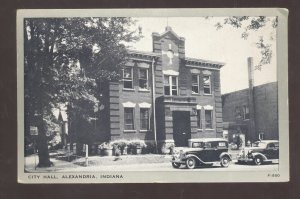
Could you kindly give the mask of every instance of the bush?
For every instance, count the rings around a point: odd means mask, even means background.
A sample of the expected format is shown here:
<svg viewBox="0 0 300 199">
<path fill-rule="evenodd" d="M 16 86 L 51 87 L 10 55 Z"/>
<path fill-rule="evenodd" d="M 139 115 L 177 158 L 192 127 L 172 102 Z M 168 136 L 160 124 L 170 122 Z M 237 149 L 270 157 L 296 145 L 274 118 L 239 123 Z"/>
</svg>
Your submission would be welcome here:
<svg viewBox="0 0 300 199">
<path fill-rule="evenodd" d="M 130 142 L 129 140 L 129 144 L 130 148 L 146 148 L 147 146 L 144 140 L 131 140 Z"/>
<path fill-rule="evenodd" d="M 144 149 L 144 153 L 156 153 L 155 143 L 151 142 L 150 142 L 145 145 L 147 145 Z"/>
<path fill-rule="evenodd" d="M 129 142 L 127 140 L 121 139 L 123 140 L 116 140 L 111 142 L 111 144 L 113 147 L 117 147 L 122 150 L 124 150 L 125 147 L 129 145 Z"/>
<path fill-rule="evenodd" d="M 111 143 L 105 142 L 101 144 L 97 147 L 102 150 L 107 149 L 113 149 L 113 147 Z"/>
<path fill-rule="evenodd" d="M 168 154 L 172 153 L 175 146 L 176 145 L 172 142 L 166 142 L 168 143 L 163 143 L 161 147 L 161 152 L 164 154 Z"/>
</svg>

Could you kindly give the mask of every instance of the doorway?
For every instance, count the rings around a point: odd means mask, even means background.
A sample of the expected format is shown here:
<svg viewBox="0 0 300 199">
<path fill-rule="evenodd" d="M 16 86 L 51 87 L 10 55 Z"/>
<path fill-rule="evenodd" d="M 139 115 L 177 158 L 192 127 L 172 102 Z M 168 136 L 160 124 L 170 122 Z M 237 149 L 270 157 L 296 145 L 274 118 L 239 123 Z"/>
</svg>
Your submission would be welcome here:
<svg viewBox="0 0 300 199">
<path fill-rule="evenodd" d="M 173 114 L 173 136 L 175 143 L 176 146 L 179 147 L 188 146 L 188 139 L 192 138 L 191 137 L 190 115 L 190 112 L 188 111 L 173 111 L 172 116 Z"/>
</svg>

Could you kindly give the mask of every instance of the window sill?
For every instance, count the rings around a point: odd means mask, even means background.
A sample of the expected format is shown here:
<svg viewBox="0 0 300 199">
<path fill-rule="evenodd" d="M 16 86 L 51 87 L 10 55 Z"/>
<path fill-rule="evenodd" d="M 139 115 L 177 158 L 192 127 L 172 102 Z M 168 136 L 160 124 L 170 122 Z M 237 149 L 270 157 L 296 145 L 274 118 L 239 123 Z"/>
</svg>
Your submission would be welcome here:
<svg viewBox="0 0 300 199">
<path fill-rule="evenodd" d="M 123 88 L 123 92 L 124 91 L 134 92 L 136 90 L 129 88 Z"/>
<path fill-rule="evenodd" d="M 137 91 L 142 92 L 149 93 L 151 91 L 148 89 L 140 89 Z"/>
<path fill-rule="evenodd" d="M 212 92 L 211 94 L 205 94 L 205 93 L 202 95 L 207 96 L 212 96 Z"/>
<path fill-rule="evenodd" d="M 249 121 L 251 119 L 245 119 L 242 121 Z"/>
<path fill-rule="evenodd" d="M 138 132 L 142 133 L 146 133 L 150 131 L 151 130 L 141 130 Z"/>
<path fill-rule="evenodd" d="M 136 133 L 138 131 L 134 130 L 125 130 L 122 132 L 127 133 Z"/>
<path fill-rule="evenodd" d="M 203 130 L 211 131 L 214 131 L 216 129 L 212 129 L 208 128 Z"/>
</svg>

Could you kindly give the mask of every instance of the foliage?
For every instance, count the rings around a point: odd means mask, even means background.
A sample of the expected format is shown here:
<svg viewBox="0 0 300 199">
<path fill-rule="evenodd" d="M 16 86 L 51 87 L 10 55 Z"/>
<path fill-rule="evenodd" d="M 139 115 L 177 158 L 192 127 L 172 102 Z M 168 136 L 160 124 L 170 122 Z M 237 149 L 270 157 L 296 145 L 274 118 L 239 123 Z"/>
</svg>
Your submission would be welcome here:
<svg viewBox="0 0 300 199">
<path fill-rule="evenodd" d="M 171 142 L 165 142 L 167 143 L 163 143 L 161 147 L 161 151 L 163 154 L 167 154 L 171 152 L 172 152 L 172 151 L 175 147 L 175 143 Z"/>
<path fill-rule="evenodd" d="M 244 39 L 248 39 L 249 36 L 251 31 L 256 31 L 260 30 L 269 25 L 273 28 L 275 33 L 278 23 L 278 17 L 271 17 L 261 16 L 257 17 L 241 16 L 233 16 L 231 17 L 226 17 L 223 22 L 217 22 L 215 25 L 216 29 L 218 30 L 224 27 L 225 26 L 230 26 L 234 28 L 241 29 L 243 29 L 241 36 Z M 272 51 L 272 45 L 270 42 L 266 43 L 265 34 L 264 36 L 260 36 L 256 44 L 257 47 L 260 51 L 261 56 L 258 64 L 254 67 L 260 71 L 262 66 L 270 63 L 271 61 L 273 52 Z M 273 36 L 273 32 L 271 32 L 269 36 L 269 40 L 274 40 Z M 208 19 L 209 17 L 205 18 Z"/>
<path fill-rule="evenodd" d="M 144 153 L 156 153 L 156 146 L 154 142 L 147 142 L 146 145 L 147 145 L 144 151 L 146 152 Z"/>
<path fill-rule="evenodd" d="M 129 141 L 122 139 L 118 140 L 116 140 L 111 142 L 112 145 L 117 147 L 123 150 L 125 147 L 129 145 Z"/>
<path fill-rule="evenodd" d="M 169 149 L 173 149 L 175 147 L 175 143 L 171 142 L 170 143 L 166 143 L 165 146 L 165 148 Z"/>
<path fill-rule="evenodd" d="M 25 130 L 29 135 L 29 127 L 33 125 L 38 127 L 39 133 L 38 145 L 39 151 L 39 166 L 47 166 L 51 165 L 47 148 L 46 129 L 46 123 L 45 118 L 52 114 L 52 108 L 57 106 L 58 103 L 67 103 L 69 117 L 74 120 L 73 125 L 80 121 L 91 122 L 91 113 L 100 102 L 99 84 L 108 80 L 115 80 L 119 78 L 118 70 L 126 60 L 127 54 L 124 42 L 135 41 L 139 38 L 135 31 L 130 31 L 129 27 L 135 22 L 130 18 L 25 18 L 24 23 L 24 62 L 25 86 L 24 90 L 25 104 Z M 76 131 L 77 126 L 71 129 Z"/>
<path fill-rule="evenodd" d="M 129 143 L 130 148 L 146 148 L 147 146 L 144 140 L 130 140 Z"/>
<path fill-rule="evenodd" d="M 112 144 L 108 142 L 105 142 L 103 143 L 97 147 L 101 150 L 108 149 L 113 149 L 113 145 Z"/>
<path fill-rule="evenodd" d="M 61 147 L 62 146 L 62 142 L 61 135 L 60 136 L 59 132 L 58 132 L 54 133 L 54 134 L 50 136 L 50 140 L 48 144 L 48 148 L 51 149 L 57 149 Z"/>
</svg>

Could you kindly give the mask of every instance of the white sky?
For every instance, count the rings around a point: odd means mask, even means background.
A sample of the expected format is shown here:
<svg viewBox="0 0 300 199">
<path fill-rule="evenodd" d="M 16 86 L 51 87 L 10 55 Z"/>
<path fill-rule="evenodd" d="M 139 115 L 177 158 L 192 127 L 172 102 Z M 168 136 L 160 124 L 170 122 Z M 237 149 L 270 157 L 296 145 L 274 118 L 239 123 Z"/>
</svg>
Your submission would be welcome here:
<svg viewBox="0 0 300 199">
<path fill-rule="evenodd" d="M 142 27 L 142 33 L 144 37 L 138 42 L 132 45 L 131 49 L 146 51 L 152 51 L 152 32 L 164 33 L 167 24 L 172 27 L 173 31 L 180 36 L 185 38 L 186 57 L 205 59 L 216 61 L 225 62 L 226 64 L 221 70 L 221 90 L 222 94 L 243 89 L 248 87 L 247 57 L 252 56 L 254 60 L 254 66 L 259 62 L 259 49 L 256 48 L 255 43 L 261 35 L 265 38 L 269 38 L 272 31 L 276 31 L 271 27 L 266 26 L 262 30 L 249 32 L 250 34 L 247 40 L 242 39 L 241 36 L 243 29 L 237 29 L 230 26 L 224 26 L 221 30 L 216 30 L 215 24 L 218 22 L 223 22 L 223 18 L 219 17 L 206 19 L 202 17 L 175 17 L 163 18 L 159 17 L 153 18 L 134 18 L 138 20 L 137 25 Z M 276 41 L 273 41 L 273 56 L 271 64 L 263 66 L 261 71 L 256 70 L 254 73 L 254 85 L 260 85 L 265 83 L 277 81 L 276 66 Z"/>
</svg>

